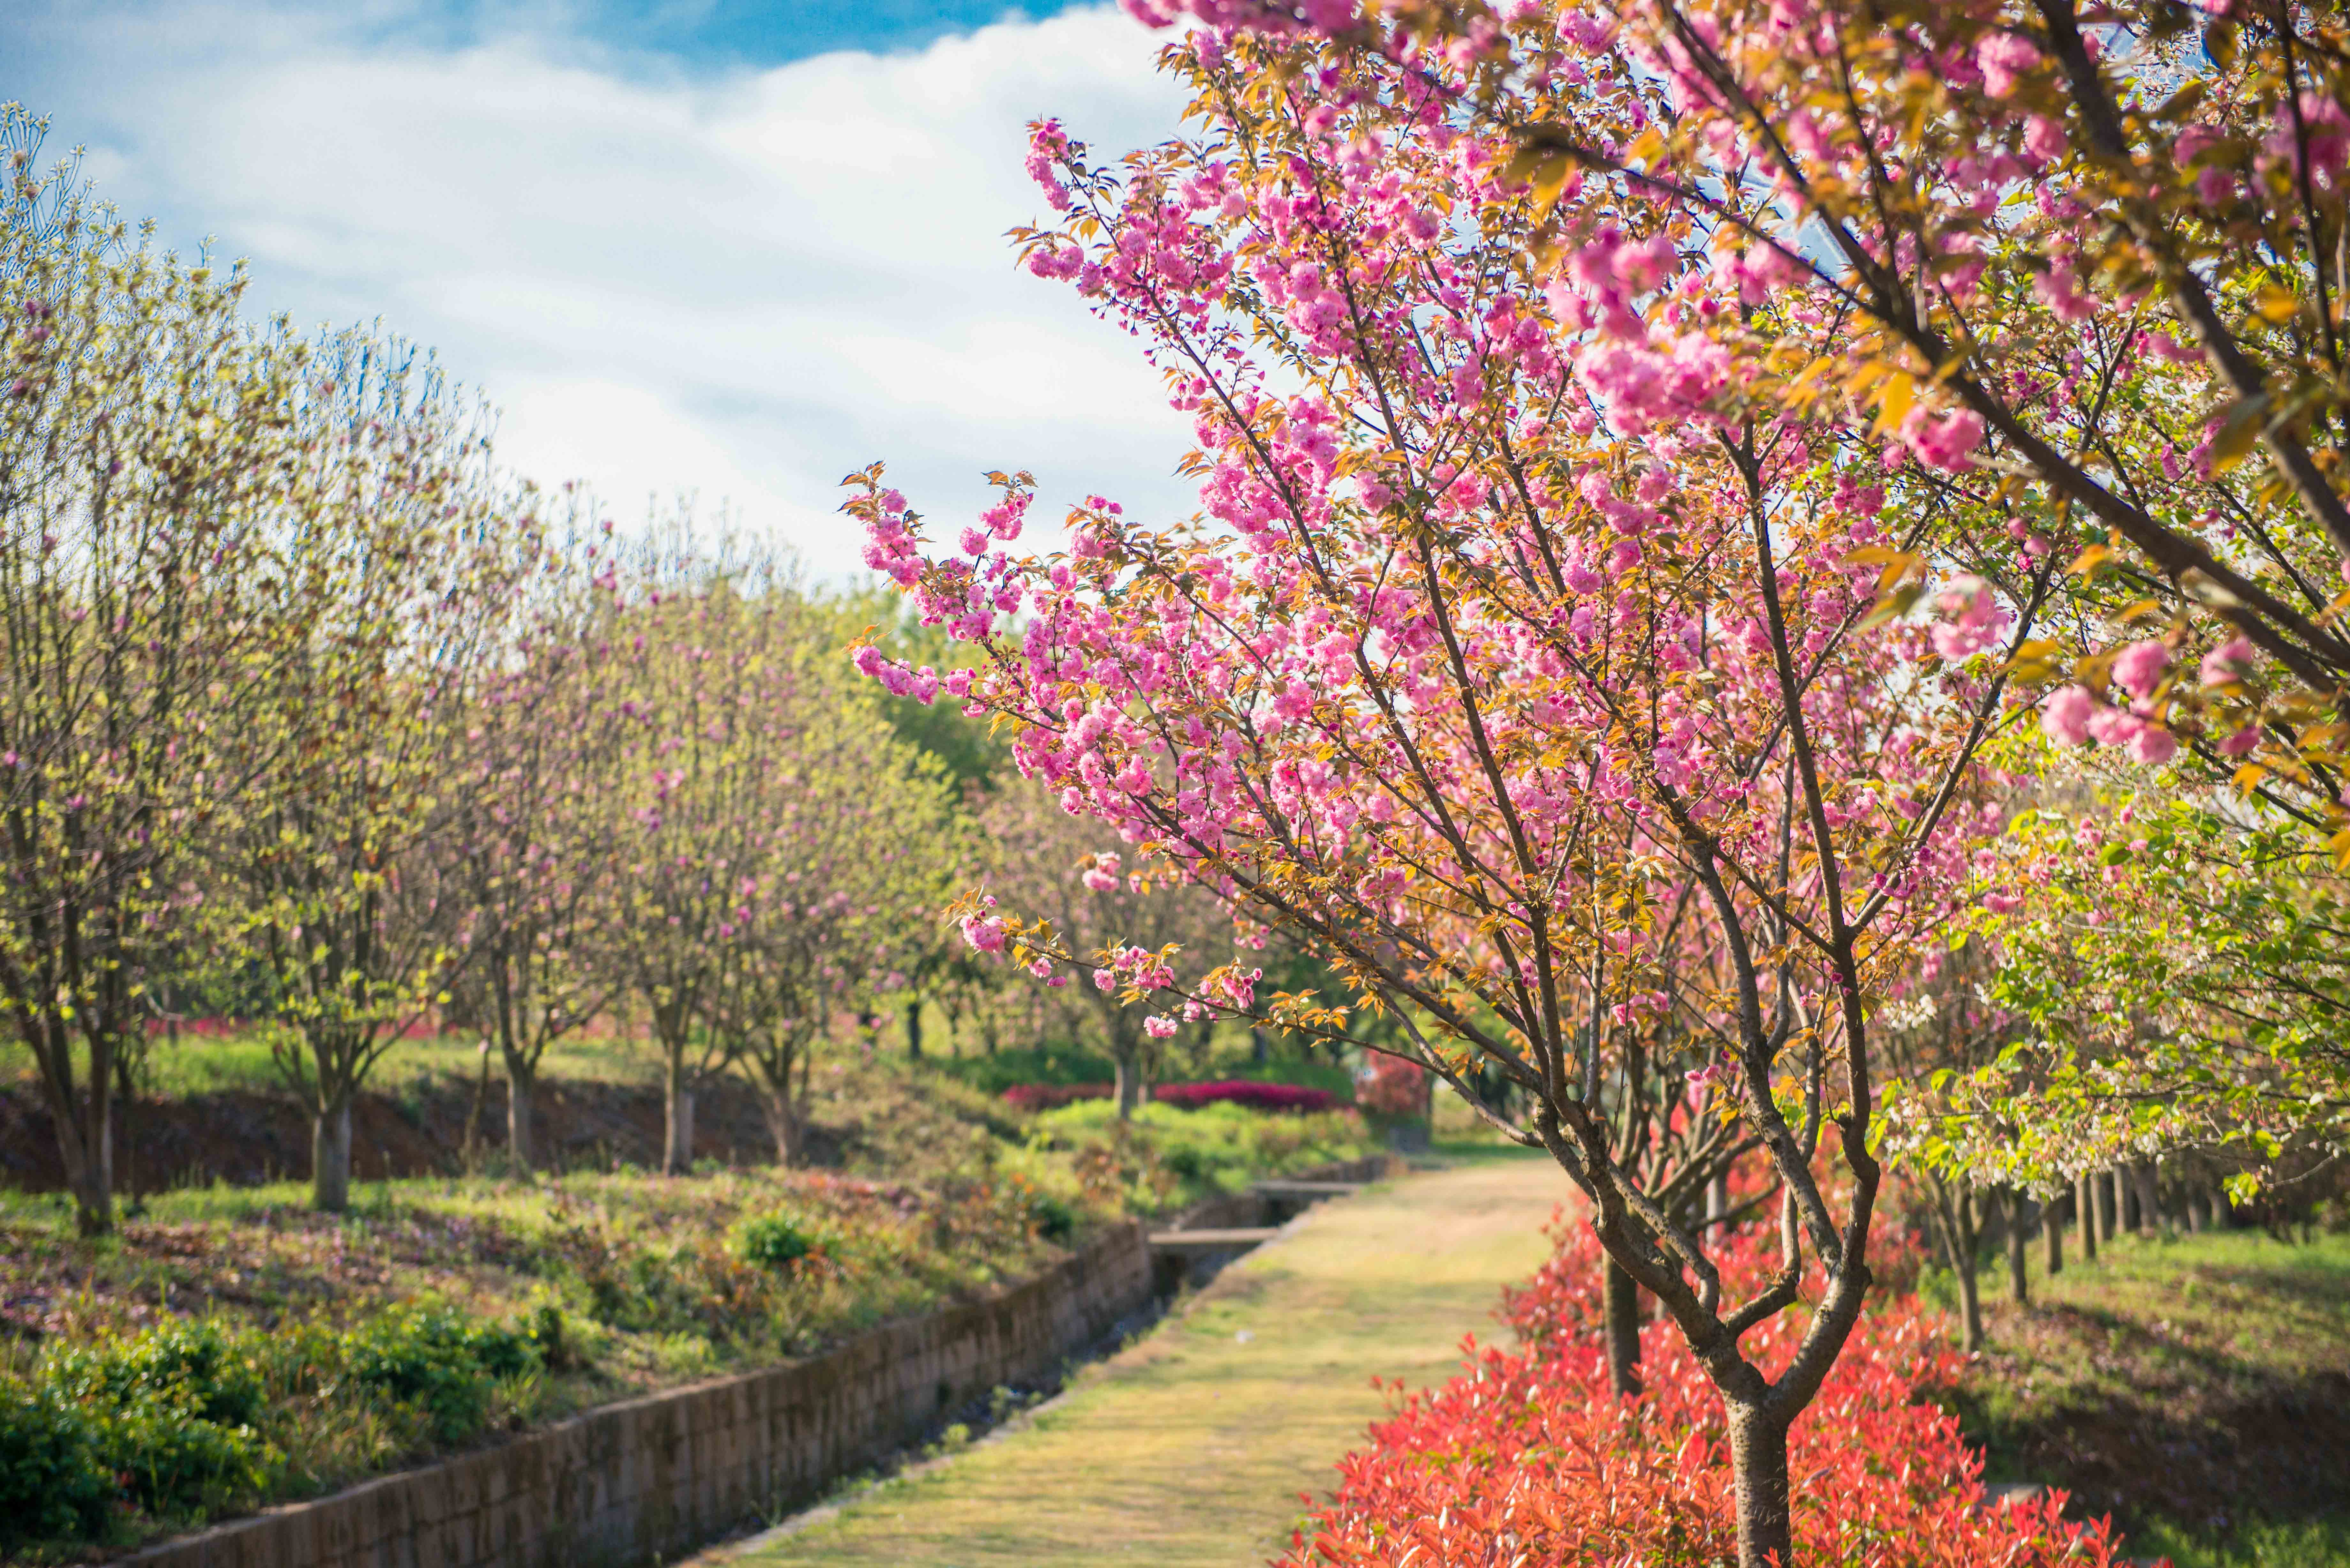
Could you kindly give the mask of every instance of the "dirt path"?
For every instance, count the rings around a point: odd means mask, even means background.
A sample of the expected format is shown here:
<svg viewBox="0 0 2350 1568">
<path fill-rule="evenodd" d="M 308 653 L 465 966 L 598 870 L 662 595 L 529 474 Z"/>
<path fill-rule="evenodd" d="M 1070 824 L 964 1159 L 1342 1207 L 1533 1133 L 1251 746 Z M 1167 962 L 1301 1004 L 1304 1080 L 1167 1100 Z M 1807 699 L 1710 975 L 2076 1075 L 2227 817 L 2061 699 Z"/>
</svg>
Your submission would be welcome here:
<svg viewBox="0 0 2350 1568">
<path fill-rule="evenodd" d="M 1243 1568 L 1282 1548 L 1301 1511 L 1297 1493 L 1328 1489 L 1335 1462 L 1384 1409 L 1373 1376 L 1426 1385 L 1451 1375 L 1462 1334 L 1492 1335 L 1499 1285 L 1529 1274 L 1544 1254 L 1540 1231 L 1567 1186 L 1547 1159 L 1494 1157 L 1384 1185 L 1315 1209 L 1295 1231 L 1227 1269 L 1186 1313 L 1083 1376 L 1067 1397 L 972 1450 L 853 1496 L 836 1515 L 706 1554 L 696 1564 L 783 1568 L 787 1564 L 1066 1565 L 1121 1563 Z"/>
</svg>

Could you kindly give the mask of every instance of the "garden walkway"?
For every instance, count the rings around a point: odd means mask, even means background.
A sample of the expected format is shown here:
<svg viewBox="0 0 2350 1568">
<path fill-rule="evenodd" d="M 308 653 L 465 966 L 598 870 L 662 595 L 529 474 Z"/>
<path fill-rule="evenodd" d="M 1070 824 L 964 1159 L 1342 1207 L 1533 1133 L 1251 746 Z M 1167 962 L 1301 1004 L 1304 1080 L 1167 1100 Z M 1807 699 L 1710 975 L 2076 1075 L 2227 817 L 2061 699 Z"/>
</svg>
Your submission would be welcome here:
<svg viewBox="0 0 2350 1568">
<path fill-rule="evenodd" d="M 1498 1287 L 1532 1272 L 1545 1252 L 1540 1229 L 1568 1190 L 1563 1175 L 1546 1159 L 1499 1150 L 1317 1206 L 1289 1233 L 1231 1265 L 1182 1314 L 1080 1377 L 1069 1394 L 969 1451 L 853 1495 L 838 1511 L 693 1559 L 698 1568 L 920 1563 L 942 1568 L 1135 1563 L 1245 1568 L 1283 1548 L 1300 1512 L 1299 1492 L 1325 1493 L 1335 1481 L 1334 1465 L 1385 1407 L 1373 1376 L 1426 1386 L 1453 1373 L 1462 1334 L 1493 1335 Z"/>
</svg>

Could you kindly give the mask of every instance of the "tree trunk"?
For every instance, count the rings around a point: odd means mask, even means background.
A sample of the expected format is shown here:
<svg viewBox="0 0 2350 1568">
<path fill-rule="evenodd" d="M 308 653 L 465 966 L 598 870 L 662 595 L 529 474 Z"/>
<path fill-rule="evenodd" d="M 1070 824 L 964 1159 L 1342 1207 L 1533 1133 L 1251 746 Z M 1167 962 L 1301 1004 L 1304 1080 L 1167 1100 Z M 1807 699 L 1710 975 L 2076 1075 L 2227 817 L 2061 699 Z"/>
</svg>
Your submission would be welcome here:
<svg viewBox="0 0 2350 1568">
<path fill-rule="evenodd" d="M 688 1081 L 681 1059 L 672 1052 L 666 1065 L 664 1082 L 665 1096 L 663 1173 L 671 1176 L 690 1174 L 692 1163 L 694 1137 L 694 1092 Z"/>
<path fill-rule="evenodd" d="M 1139 1053 L 1129 1049 L 1122 1049 L 1116 1054 L 1116 1095 L 1118 1116 L 1122 1120 L 1130 1119 L 1139 1102 L 1141 1091 L 1141 1072 Z"/>
<path fill-rule="evenodd" d="M 1730 1210 L 1730 1201 L 1727 1171 L 1723 1170 L 1714 1175 L 1706 1185 L 1706 1218 L 1709 1223 L 1718 1223 L 1724 1220 Z"/>
<path fill-rule="evenodd" d="M 2052 1198 L 2043 1205 L 2042 1217 L 2045 1243 L 2045 1272 L 2052 1278 L 2061 1272 L 2063 1266 L 2063 1237 L 2064 1226 L 2061 1198 Z"/>
<path fill-rule="evenodd" d="M 2123 1234 L 2134 1233 L 2143 1229 L 2134 1169 L 2128 1167 L 2116 1167 L 2112 1174 L 2116 1193 L 2116 1216 L 2119 1232 Z"/>
<path fill-rule="evenodd" d="M 923 1055 L 922 1043 L 921 1002 L 919 997 L 908 1002 L 904 1010 L 904 1023 L 909 1060 L 920 1061 Z"/>
<path fill-rule="evenodd" d="M 1638 1287 L 1629 1274 L 1611 1258 L 1603 1258 L 1603 1300 L 1605 1326 L 1612 1390 L 1619 1399 L 1638 1396 L 1642 1387 L 1639 1366 L 1641 1354 Z"/>
<path fill-rule="evenodd" d="M 2005 1231 L 2012 1298 L 2018 1306 L 2028 1306 L 2029 1297 L 2026 1266 L 2026 1235 L 2029 1223 L 2027 1200 L 2020 1191 L 2011 1189 L 2004 1196 Z"/>
<path fill-rule="evenodd" d="M 2156 1168 L 2152 1162 L 2143 1162 L 2134 1167 L 2132 1172 L 2137 1199 L 2139 1227 L 2142 1233 L 2150 1236 L 2157 1234 L 2164 1228 L 2164 1218 L 2156 1176 Z"/>
<path fill-rule="evenodd" d="M 775 1158 L 779 1167 L 791 1168 L 798 1165 L 802 1158 L 802 1127 L 787 1085 L 779 1090 L 770 1085 L 762 1097 L 763 1109 L 775 1146 Z"/>
<path fill-rule="evenodd" d="M 1790 1487 L 1786 1426 L 1733 1402 L 1729 1407 L 1730 1433 L 1738 1513 L 1739 1568 L 1792 1567 L 1794 1562 L 1790 1514 Z"/>
<path fill-rule="evenodd" d="M 1269 1047 L 1266 1035 L 1263 1028 L 1252 1026 L 1251 1031 L 1251 1059 L 1253 1066 L 1263 1067 L 1269 1063 Z"/>
<path fill-rule="evenodd" d="M 339 1104 L 315 1113 L 313 1131 L 313 1209 L 321 1213 L 340 1214 L 348 1210 L 351 1168 L 351 1125 L 349 1099 L 345 1096 Z"/>
<path fill-rule="evenodd" d="M 534 1068 L 508 1053 L 506 1064 L 509 1093 L 507 1110 L 509 1158 L 515 1174 L 527 1174 L 535 1168 L 534 1105 L 536 1085 Z"/>
<path fill-rule="evenodd" d="M 1950 1189 L 1935 1180 L 1937 1230 L 1942 1240 L 1947 1259 L 1954 1272 L 1960 1293 L 1963 1351 L 1971 1354 L 1981 1350 L 1985 1341 L 1975 1264 L 1976 1233 L 1972 1192 L 1960 1189 L 1953 1199 Z"/>
<path fill-rule="evenodd" d="M 2083 1174 L 2075 1182 L 2075 1207 L 2079 1222 L 2081 1256 L 2085 1262 L 2094 1262 L 2097 1256 L 2097 1220 L 2094 1174 Z"/>
</svg>

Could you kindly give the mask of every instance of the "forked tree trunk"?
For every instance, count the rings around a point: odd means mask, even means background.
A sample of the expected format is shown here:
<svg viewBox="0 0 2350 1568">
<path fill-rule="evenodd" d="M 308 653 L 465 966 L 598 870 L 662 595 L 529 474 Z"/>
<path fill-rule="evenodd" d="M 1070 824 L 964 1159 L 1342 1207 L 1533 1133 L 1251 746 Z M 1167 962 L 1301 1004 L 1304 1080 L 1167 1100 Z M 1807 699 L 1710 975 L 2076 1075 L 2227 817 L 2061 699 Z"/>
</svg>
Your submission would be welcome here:
<svg viewBox="0 0 2350 1568">
<path fill-rule="evenodd" d="M 2083 1261 L 2094 1262 L 2096 1259 L 2098 1243 L 2095 1179 L 2094 1174 L 2085 1174 L 2077 1179 L 2075 1185 L 2075 1207 L 2079 1220 L 2080 1250 Z"/>
<path fill-rule="evenodd" d="M 763 1111 L 775 1145 L 775 1158 L 779 1167 L 791 1168 L 800 1164 L 803 1157 L 803 1125 L 787 1087 L 780 1091 L 769 1086 L 762 1096 Z"/>
<path fill-rule="evenodd" d="M 312 1160 L 313 1207 L 317 1212 L 338 1214 L 348 1210 L 351 1165 L 351 1123 L 349 1100 L 346 1096 L 337 1104 L 314 1114 Z"/>
<path fill-rule="evenodd" d="M 1740 1568 L 1792 1568 L 1794 1562 L 1791 1531 L 1787 1425 L 1733 1401 L 1729 1406 L 1729 1425 L 1737 1510 Z"/>
<path fill-rule="evenodd" d="M 1977 1239 L 1972 1193 L 1961 1189 L 1953 1200 L 1945 1188 L 1938 1198 L 1938 1210 L 1942 1221 L 1939 1227 L 1947 1257 L 1956 1278 L 1960 1296 L 1963 1350 L 1970 1354 L 1981 1350 L 1984 1343 L 1983 1324 L 1975 1263 Z"/>
<path fill-rule="evenodd" d="M 1638 1286 L 1629 1274 L 1612 1259 L 1603 1258 L 1603 1314 L 1612 1390 L 1620 1399 L 1638 1396 L 1642 1388 L 1639 1367 L 1641 1355 Z"/>
</svg>

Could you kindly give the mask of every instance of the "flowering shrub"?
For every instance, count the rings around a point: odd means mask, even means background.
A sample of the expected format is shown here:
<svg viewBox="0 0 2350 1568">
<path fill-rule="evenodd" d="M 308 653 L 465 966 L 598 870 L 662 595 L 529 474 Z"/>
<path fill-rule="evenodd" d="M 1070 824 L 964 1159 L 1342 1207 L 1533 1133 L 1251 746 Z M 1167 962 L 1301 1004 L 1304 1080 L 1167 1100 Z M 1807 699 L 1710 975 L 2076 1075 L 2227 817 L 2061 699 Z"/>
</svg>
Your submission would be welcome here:
<svg viewBox="0 0 2350 1568">
<path fill-rule="evenodd" d="M 1340 1108 L 1336 1097 L 1326 1090 L 1303 1085 L 1241 1080 L 1194 1084 L 1163 1085 L 1154 1089 L 1155 1100 L 1184 1109 L 1195 1109 L 1210 1104 L 1227 1103 L 1259 1110 L 1311 1113 Z"/>
<path fill-rule="evenodd" d="M 1526 1287 L 1506 1293 L 1503 1316 L 1521 1335 L 1518 1351 L 1471 1345 L 1470 1369 L 1440 1388 L 1403 1397 L 1390 1418 L 1371 1428 L 1371 1446 L 1345 1459 L 1336 1499 L 1310 1516 L 1277 1568 L 1545 1563 L 1669 1568 L 1735 1560 L 1737 1523 L 1723 1403 L 1671 1324 L 1653 1322 L 1642 1330 L 1644 1394 L 1625 1402 L 1611 1395 L 1600 1325 L 1599 1249 L 1585 1225 L 1561 1225 L 1557 1254 Z M 1870 1568 L 2033 1568 L 2040 1564 L 2102 1568 L 2126 1561 L 2106 1521 L 2077 1526 L 2062 1520 L 2063 1493 L 2001 1507 L 1985 1506 L 1980 1458 L 1961 1440 L 1955 1417 L 1917 1397 L 1954 1382 L 1960 1361 L 1913 1295 L 1877 1301 L 1791 1436 L 1794 1542 L 1800 1561 Z M 1736 1237 L 1720 1253 L 1726 1282 L 1759 1284 L 1775 1262 L 1774 1246 L 1760 1228 Z M 1800 1340 L 1803 1324 L 1792 1314 L 1767 1321 L 1750 1336 L 1746 1353 L 1775 1375 Z"/>
<path fill-rule="evenodd" d="M 1038 1111 L 1056 1108 L 1081 1101 L 1108 1098 L 1114 1086 L 1102 1083 L 1076 1084 L 1028 1084 L 1013 1085 L 1003 1092 L 1002 1098 L 1015 1108 L 1024 1111 Z"/>
<path fill-rule="evenodd" d="M 1259 1110 L 1311 1113 L 1340 1108 L 1340 1102 L 1329 1091 L 1305 1086 L 1242 1080 L 1197 1084 L 1161 1085 L 1153 1088 L 1153 1099 L 1186 1110 L 1212 1104 L 1230 1103 Z M 1081 1101 L 1108 1098 L 1113 1091 L 1110 1084 L 1024 1084 L 1006 1089 L 1002 1097 L 1021 1111 L 1050 1110 Z"/>
<path fill-rule="evenodd" d="M 1397 1056 L 1372 1053 L 1358 1076 L 1357 1104 L 1364 1110 L 1378 1115 L 1399 1117 L 1415 1117 L 1421 1115 L 1426 1107 L 1425 1094 L 1426 1070 Z"/>
</svg>

